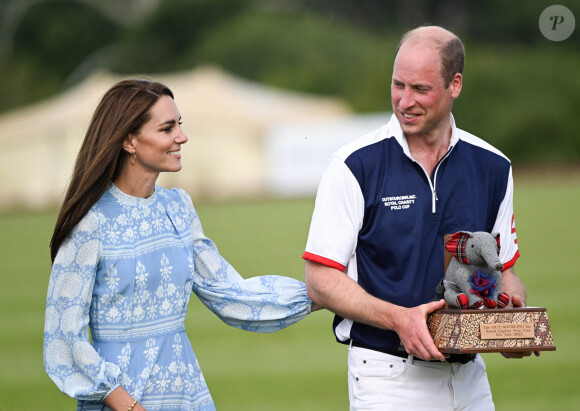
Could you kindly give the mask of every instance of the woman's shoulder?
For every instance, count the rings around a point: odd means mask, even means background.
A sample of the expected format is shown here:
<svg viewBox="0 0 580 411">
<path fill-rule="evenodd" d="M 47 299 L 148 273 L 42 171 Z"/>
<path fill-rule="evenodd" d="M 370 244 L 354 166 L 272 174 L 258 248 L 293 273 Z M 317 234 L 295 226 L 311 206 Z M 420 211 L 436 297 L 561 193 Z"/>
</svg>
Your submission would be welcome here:
<svg viewBox="0 0 580 411">
<path fill-rule="evenodd" d="M 53 267 L 65 267 L 77 260 L 77 254 L 81 253 L 83 257 L 96 256 L 100 255 L 102 236 L 100 230 L 100 219 L 98 214 L 93 206 L 89 211 L 75 226 L 61 245 L 54 261 Z"/>
<path fill-rule="evenodd" d="M 157 185 L 158 194 L 161 198 L 165 198 L 171 201 L 175 201 L 185 206 L 192 211 L 194 209 L 192 200 L 188 193 L 184 190 L 180 188 L 174 188 L 168 189 Z"/>
<path fill-rule="evenodd" d="M 89 234 L 94 232 L 99 229 L 100 222 L 99 213 L 95 204 L 76 225 L 74 231 L 78 233 L 85 233 Z"/>
</svg>

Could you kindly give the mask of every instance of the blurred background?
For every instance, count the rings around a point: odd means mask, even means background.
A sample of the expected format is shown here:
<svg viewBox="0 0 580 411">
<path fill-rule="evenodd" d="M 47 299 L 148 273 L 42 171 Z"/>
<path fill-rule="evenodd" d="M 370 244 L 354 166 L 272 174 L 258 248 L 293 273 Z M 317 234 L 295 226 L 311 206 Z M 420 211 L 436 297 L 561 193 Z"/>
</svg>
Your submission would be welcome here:
<svg viewBox="0 0 580 411">
<path fill-rule="evenodd" d="M 131 75 L 147 76 L 166 83 L 175 94 L 189 141 L 183 148 L 183 171 L 160 178 L 161 185 L 183 187 L 193 196 L 207 234 L 215 240 L 224 256 L 244 275 L 279 273 L 303 279 L 302 252 L 305 244 L 316 188 L 328 156 L 339 146 L 386 122 L 390 114 L 389 84 L 396 45 L 403 32 L 421 24 L 440 24 L 461 36 L 467 50 L 463 90 L 453 109 L 458 126 L 490 142 L 508 155 L 514 164 L 516 224 L 522 257 L 516 267 L 528 286 L 532 305 L 547 306 L 558 351 L 545 353 L 538 359 L 507 361 L 488 354 L 488 370 L 499 410 L 511 407 L 534 409 L 578 406 L 580 398 L 573 385 L 580 359 L 573 347 L 580 335 L 575 300 L 577 294 L 580 188 L 580 132 L 577 126 L 580 103 L 580 27 L 564 41 L 551 41 L 542 35 L 538 24 L 541 12 L 554 2 L 539 0 L 481 0 L 474 2 L 449 0 L 0 0 L 0 279 L 0 410 L 71 409 L 75 403 L 59 392 L 42 370 L 42 330 L 47 281 L 50 269 L 48 245 L 56 214 L 90 117 L 101 96 L 114 82 Z M 219 410 L 347 409 L 345 348 L 333 342 L 330 313 L 317 313 L 289 329 L 271 336 L 256 336 L 229 329 L 192 300 L 188 329 Z M 576 18 L 580 18 L 580 0 L 559 0 Z"/>
</svg>

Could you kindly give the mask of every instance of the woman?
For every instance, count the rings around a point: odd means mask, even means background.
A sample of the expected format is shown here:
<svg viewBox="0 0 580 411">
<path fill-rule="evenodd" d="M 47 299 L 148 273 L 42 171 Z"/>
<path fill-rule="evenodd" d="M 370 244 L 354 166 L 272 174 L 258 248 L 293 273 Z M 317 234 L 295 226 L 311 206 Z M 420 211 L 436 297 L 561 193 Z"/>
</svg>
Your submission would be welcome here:
<svg viewBox="0 0 580 411">
<path fill-rule="evenodd" d="M 170 90 L 162 84 L 141 80 L 125 80 L 116 84 L 104 95 L 93 116 L 78 156 L 72 178 L 57 220 L 51 243 L 52 270 L 48 289 L 44 337 L 44 359 L 46 372 L 63 392 L 79 400 L 77 410 L 215 410 L 214 405 L 184 328 L 184 320 L 191 290 L 227 324 L 246 330 L 261 332 L 272 332 L 288 326 L 306 316 L 312 309 L 303 283 L 286 277 L 266 276 L 243 279 L 219 254 L 215 246 L 204 234 L 190 198 L 182 189 L 167 190 L 155 184 L 160 172 L 175 172 L 181 170 L 180 147 L 188 141 L 181 128 L 181 117 Z"/>
</svg>

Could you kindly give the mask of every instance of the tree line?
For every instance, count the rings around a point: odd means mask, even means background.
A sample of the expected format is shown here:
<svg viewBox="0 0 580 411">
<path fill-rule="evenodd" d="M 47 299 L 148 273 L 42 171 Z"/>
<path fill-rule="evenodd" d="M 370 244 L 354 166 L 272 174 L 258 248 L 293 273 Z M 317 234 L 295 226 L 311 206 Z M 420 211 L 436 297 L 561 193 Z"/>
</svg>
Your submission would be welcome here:
<svg viewBox="0 0 580 411">
<path fill-rule="evenodd" d="M 552 4 L 544 0 L 481 0 L 474 2 L 454 0 L 153 0 L 146 2 L 135 0 L 0 0 L 0 90 L 4 98 L 0 100 L 0 111 L 6 111 L 54 95 L 82 80 L 96 70 L 102 69 L 124 74 L 153 74 L 190 69 L 204 63 L 216 64 L 240 76 L 277 87 L 342 97 L 359 112 L 390 111 L 389 86 L 393 58 L 400 35 L 406 30 L 421 24 L 440 24 L 457 33 L 465 42 L 467 54 L 463 91 L 454 109 L 459 124 L 497 145 L 516 162 L 571 163 L 580 160 L 580 134 L 573 125 L 577 104 L 580 100 L 579 55 L 580 37 L 577 30 L 566 42 L 552 42 L 543 37 L 538 28 L 538 19 L 543 9 Z M 580 5 L 572 1 L 559 1 L 579 17 Z"/>
</svg>

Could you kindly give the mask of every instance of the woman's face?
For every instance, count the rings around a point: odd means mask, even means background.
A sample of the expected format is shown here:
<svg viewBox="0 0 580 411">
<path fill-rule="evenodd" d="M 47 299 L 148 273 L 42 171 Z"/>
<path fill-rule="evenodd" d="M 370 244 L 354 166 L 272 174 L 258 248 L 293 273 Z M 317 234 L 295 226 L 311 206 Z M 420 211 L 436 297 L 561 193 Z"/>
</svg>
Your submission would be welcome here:
<svg viewBox="0 0 580 411">
<path fill-rule="evenodd" d="M 188 139 L 181 129 L 181 116 L 177 107 L 173 99 L 169 96 L 162 96 L 149 110 L 150 117 L 149 121 L 144 124 L 138 132 L 129 136 L 129 141 L 132 145 L 136 156 L 135 165 L 130 167 L 140 167 L 144 173 L 151 173 L 158 174 L 165 171 L 175 172 L 181 170 L 181 145 L 187 142 Z"/>
</svg>

